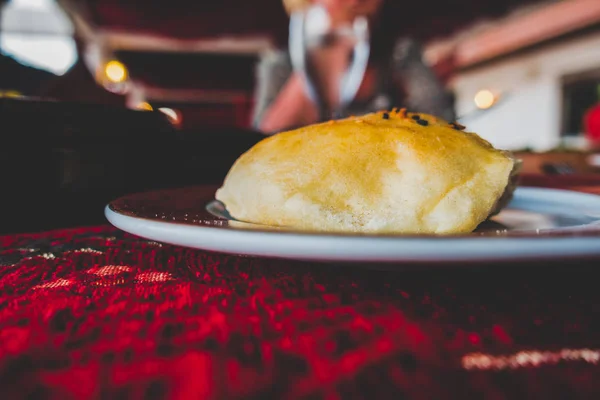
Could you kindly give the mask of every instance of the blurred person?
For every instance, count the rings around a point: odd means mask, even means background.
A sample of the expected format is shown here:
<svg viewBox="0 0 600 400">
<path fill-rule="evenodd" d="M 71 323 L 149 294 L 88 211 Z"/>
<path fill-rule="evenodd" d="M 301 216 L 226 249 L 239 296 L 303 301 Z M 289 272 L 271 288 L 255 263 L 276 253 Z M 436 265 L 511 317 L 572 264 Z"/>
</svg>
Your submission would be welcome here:
<svg viewBox="0 0 600 400">
<path fill-rule="evenodd" d="M 455 117 L 452 96 L 445 88 L 434 72 L 423 60 L 420 44 L 410 38 L 397 38 L 388 34 L 390 26 L 385 21 L 385 5 L 383 0 L 282 0 L 289 15 L 298 12 L 304 12 L 314 6 L 321 6 L 328 13 L 330 29 L 348 26 L 358 17 L 366 17 L 370 31 L 370 47 L 368 63 L 359 87 L 354 97 L 338 117 L 363 114 L 374 111 L 394 107 L 408 107 L 411 111 L 430 113 L 452 121 Z M 304 78 L 293 67 L 289 51 L 279 50 L 265 55 L 260 61 L 257 68 L 257 82 L 253 120 L 254 127 L 266 133 L 272 133 L 325 120 L 320 113 L 319 107 L 307 94 Z M 329 93 L 318 93 L 322 97 L 331 97 L 339 88 L 341 78 L 348 69 L 354 44 L 343 40 L 325 44 L 324 53 L 328 53 L 321 61 L 321 83 Z"/>
</svg>

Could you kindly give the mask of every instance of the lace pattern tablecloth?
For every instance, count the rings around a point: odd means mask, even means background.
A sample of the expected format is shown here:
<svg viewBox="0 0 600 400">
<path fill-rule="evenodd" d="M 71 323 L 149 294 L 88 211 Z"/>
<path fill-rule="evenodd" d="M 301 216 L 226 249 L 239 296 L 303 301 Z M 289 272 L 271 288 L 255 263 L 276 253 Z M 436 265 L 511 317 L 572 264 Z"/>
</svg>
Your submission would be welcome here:
<svg viewBox="0 0 600 400">
<path fill-rule="evenodd" d="M 569 263 L 456 267 L 407 271 L 380 271 L 366 268 L 221 255 L 150 242 L 105 226 L 33 234 L 0 237 L 0 397 L 4 399 L 84 399 L 292 398 L 329 399 L 363 398 L 466 399 L 500 399 L 533 398 L 547 399 L 600 398 L 600 292 L 593 274 L 600 265 L 598 260 L 576 260 Z"/>
</svg>

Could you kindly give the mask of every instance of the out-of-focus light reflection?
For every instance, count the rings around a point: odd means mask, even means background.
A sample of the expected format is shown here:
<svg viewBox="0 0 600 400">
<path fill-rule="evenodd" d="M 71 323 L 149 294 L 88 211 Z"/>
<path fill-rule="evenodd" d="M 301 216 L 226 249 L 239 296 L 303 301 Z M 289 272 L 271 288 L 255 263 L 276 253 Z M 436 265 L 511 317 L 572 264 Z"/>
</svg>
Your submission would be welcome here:
<svg viewBox="0 0 600 400">
<path fill-rule="evenodd" d="M 140 102 L 136 107 L 136 109 L 146 111 L 153 111 L 153 107 L 147 102 Z"/>
<path fill-rule="evenodd" d="M 170 108 L 162 107 L 158 109 L 158 110 L 165 114 L 170 119 L 172 123 L 177 124 L 180 122 L 181 118 L 180 114 L 175 110 Z"/>
<path fill-rule="evenodd" d="M 496 102 L 497 98 L 494 93 L 486 89 L 484 89 L 477 92 L 474 98 L 475 105 L 480 109 L 487 109 L 493 106 Z"/>
<path fill-rule="evenodd" d="M 7 98 L 18 98 L 22 97 L 22 94 L 20 92 L 12 90 L 6 91 L 4 91 L 0 90 L 0 98 L 4 97 Z"/>
<path fill-rule="evenodd" d="M 107 63 L 105 67 L 105 72 L 106 76 L 111 82 L 116 83 L 120 83 L 126 80 L 128 75 L 125 65 L 118 61 L 112 60 Z"/>
<path fill-rule="evenodd" d="M 462 365 L 464 369 L 471 370 L 491 370 L 512 369 L 528 367 L 535 367 L 547 364 L 555 364 L 561 361 L 581 361 L 596 364 L 600 361 L 600 350 L 585 349 L 564 349 L 557 351 L 538 351 L 534 350 L 528 351 L 522 351 L 514 354 L 502 356 L 488 354 L 476 353 L 468 354 L 462 357 Z"/>
</svg>

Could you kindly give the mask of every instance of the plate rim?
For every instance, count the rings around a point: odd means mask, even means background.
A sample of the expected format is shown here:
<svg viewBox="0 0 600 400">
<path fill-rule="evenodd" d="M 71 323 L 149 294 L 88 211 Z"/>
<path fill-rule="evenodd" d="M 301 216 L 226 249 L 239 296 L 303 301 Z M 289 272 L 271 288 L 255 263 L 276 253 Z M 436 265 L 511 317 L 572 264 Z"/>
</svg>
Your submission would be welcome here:
<svg viewBox="0 0 600 400">
<path fill-rule="evenodd" d="M 276 236 L 289 235 L 315 237 L 348 239 L 353 238 L 362 239 L 424 240 L 447 241 L 451 239 L 458 240 L 475 240 L 540 239 L 546 239 L 600 237 L 600 217 L 598 226 L 589 224 L 559 229 L 550 229 L 535 233 L 530 230 L 518 231 L 509 231 L 502 234 L 471 233 L 449 234 L 404 234 L 384 233 L 336 232 L 297 230 L 256 224 L 240 221 L 240 223 L 252 226 L 248 228 L 210 226 L 206 224 L 177 221 L 163 221 L 136 215 L 132 213 L 116 208 L 114 204 L 130 197 L 146 194 L 150 192 L 140 192 L 123 196 L 108 203 L 105 207 L 105 215 L 108 219 L 107 213 L 111 213 L 132 218 L 171 226 L 176 225 L 204 229 L 233 232 L 243 232 L 247 234 L 276 235 Z M 519 186 L 515 191 L 515 197 L 522 192 L 530 193 L 541 192 L 549 195 L 553 193 L 572 196 L 597 201 L 600 211 L 600 195 L 564 189 L 524 186 Z M 228 221 L 216 216 L 208 211 L 213 220 Z M 208 203 L 203 205 L 205 211 L 209 203 L 215 201 L 215 199 L 207 199 Z M 160 190 L 151 192 L 163 192 Z"/>
<path fill-rule="evenodd" d="M 517 235 L 386 235 L 342 234 L 285 230 L 265 230 L 214 226 L 176 221 L 165 221 L 118 212 L 110 207 L 116 200 L 105 206 L 105 216 L 111 224 L 125 232 L 151 240 L 189 248 L 238 255 L 324 262 L 395 264 L 417 263 L 446 264 L 480 262 L 562 260 L 587 257 L 600 258 L 600 227 L 585 231 L 581 229 L 562 235 L 521 234 Z M 570 190 L 533 187 L 519 189 L 529 189 L 530 193 L 545 194 L 558 193 L 576 195 L 583 200 L 592 199 L 597 202 L 600 210 L 600 196 Z M 432 252 L 432 243 L 443 244 Z"/>
<path fill-rule="evenodd" d="M 283 238 L 275 232 L 255 232 L 242 229 L 213 229 L 208 226 L 196 225 L 187 225 L 137 218 L 116 213 L 107 207 L 106 217 L 114 226 L 131 234 L 152 240 L 177 246 L 229 254 L 313 261 L 342 262 L 411 263 L 417 262 L 436 263 L 469 262 L 486 262 L 516 260 L 534 260 L 581 257 L 600 257 L 600 236 L 590 237 L 495 237 L 484 238 L 486 245 L 472 247 L 474 238 L 445 238 L 445 250 L 431 252 L 431 238 L 392 238 L 352 236 L 348 237 L 328 237 L 324 238 L 312 235 L 286 236 L 287 249 L 283 251 L 269 239 L 274 237 Z M 199 230 L 203 231 L 203 239 L 210 238 L 209 242 L 204 239 L 201 244 L 193 243 L 190 238 L 195 238 Z M 186 243 L 171 238 L 182 233 Z M 255 244 L 261 242 L 260 246 L 248 245 L 249 242 Z M 157 230 L 163 232 L 156 235 Z M 250 233 L 253 237 L 248 241 Z M 168 239 L 166 233 L 171 233 Z M 242 247 L 238 243 L 245 243 Z"/>
</svg>

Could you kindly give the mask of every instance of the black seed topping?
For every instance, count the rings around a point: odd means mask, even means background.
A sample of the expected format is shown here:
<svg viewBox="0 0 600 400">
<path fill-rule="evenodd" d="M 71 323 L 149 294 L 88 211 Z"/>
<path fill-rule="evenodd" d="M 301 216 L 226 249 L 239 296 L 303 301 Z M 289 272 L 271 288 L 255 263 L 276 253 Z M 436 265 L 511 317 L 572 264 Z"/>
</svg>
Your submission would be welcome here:
<svg viewBox="0 0 600 400">
<path fill-rule="evenodd" d="M 413 115 L 411 118 L 416 121 L 419 121 L 421 119 L 419 115 Z"/>
<path fill-rule="evenodd" d="M 386 112 L 382 114 L 383 118 L 384 119 L 389 119 L 389 113 Z"/>
<path fill-rule="evenodd" d="M 416 122 L 419 124 L 423 126 L 428 126 L 428 121 L 421 119 L 417 120 Z"/>
<path fill-rule="evenodd" d="M 457 130 L 464 130 L 466 128 L 465 126 L 460 124 L 456 122 L 451 122 L 450 124 L 452 127 L 453 128 Z"/>
</svg>

